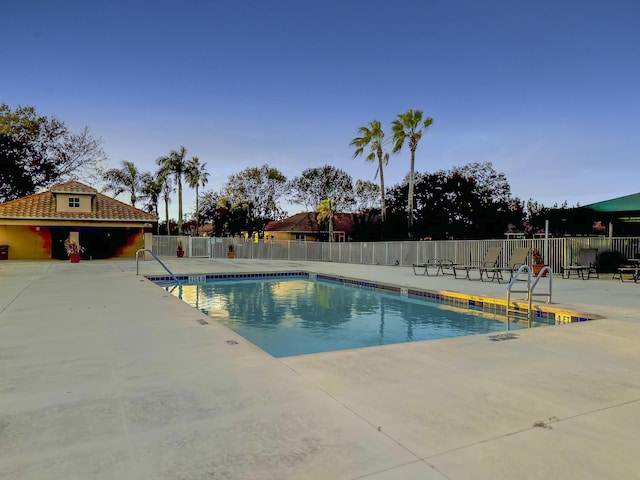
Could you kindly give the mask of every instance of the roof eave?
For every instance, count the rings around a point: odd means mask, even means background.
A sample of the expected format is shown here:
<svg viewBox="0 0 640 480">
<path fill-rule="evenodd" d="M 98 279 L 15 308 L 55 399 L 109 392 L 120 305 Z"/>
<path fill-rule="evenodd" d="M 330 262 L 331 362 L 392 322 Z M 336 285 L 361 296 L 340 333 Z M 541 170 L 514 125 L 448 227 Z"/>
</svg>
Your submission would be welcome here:
<svg viewBox="0 0 640 480">
<path fill-rule="evenodd" d="M 88 218 L 66 217 L 0 217 L 0 221 L 6 220 L 23 221 L 54 221 L 77 222 L 133 222 L 138 223 L 145 222 L 158 222 L 158 219 L 130 219 L 108 218 Z"/>
</svg>

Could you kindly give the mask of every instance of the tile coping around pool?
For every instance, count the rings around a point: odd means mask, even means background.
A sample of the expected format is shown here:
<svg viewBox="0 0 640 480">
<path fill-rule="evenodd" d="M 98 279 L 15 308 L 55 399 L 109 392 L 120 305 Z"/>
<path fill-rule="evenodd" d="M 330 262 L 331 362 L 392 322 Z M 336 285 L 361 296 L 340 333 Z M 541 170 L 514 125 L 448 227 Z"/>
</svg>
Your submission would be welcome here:
<svg viewBox="0 0 640 480">
<path fill-rule="evenodd" d="M 457 292 L 424 290 L 336 276 L 323 274 L 318 274 L 301 271 L 288 271 L 286 272 L 252 273 L 229 273 L 176 275 L 178 281 L 190 284 L 206 282 L 210 280 L 266 279 L 281 278 L 302 278 L 312 280 L 332 281 L 356 287 L 373 289 L 415 298 L 423 298 L 453 306 L 505 315 L 507 303 L 506 299 L 500 299 L 464 294 Z M 534 304 L 532 318 L 538 318 L 558 324 L 580 322 L 597 319 L 597 315 L 560 309 L 545 305 Z M 174 284 L 174 278 L 167 275 L 145 277 L 151 281 L 158 284 L 167 283 Z M 512 306 L 525 314 L 528 306 L 526 301 L 512 301 Z"/>
</svg>

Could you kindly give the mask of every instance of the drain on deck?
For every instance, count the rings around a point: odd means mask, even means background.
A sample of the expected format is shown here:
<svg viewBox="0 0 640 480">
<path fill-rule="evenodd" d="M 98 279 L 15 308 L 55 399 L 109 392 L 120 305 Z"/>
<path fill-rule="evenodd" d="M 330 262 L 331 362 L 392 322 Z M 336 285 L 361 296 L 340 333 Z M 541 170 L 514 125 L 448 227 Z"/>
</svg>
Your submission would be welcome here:
<svg viewBox="0 0 640 480">
<path fill-rule="evenodd" d="M 518 335 L 514 333 L 501 333 L 503 334 L 490 335 L 488 338 L 492 341 L 496 341 L 509 340 L 518 338 Z"/>
</svg>

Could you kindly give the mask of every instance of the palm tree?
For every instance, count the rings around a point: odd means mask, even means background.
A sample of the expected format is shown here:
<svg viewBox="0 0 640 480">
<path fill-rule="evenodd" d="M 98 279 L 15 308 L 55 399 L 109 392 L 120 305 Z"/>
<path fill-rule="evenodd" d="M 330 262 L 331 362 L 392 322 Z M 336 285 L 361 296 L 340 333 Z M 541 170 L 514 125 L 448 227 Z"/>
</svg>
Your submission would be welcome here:
<svg viewBox="0 0 640 480">
<path fill-rule="evenodd" d="M 158 176 L 158 180 L 161 185 L 161 196 L 165 203 L 165 212 L 167 235 L 170 235 L 169 209 L 169 205 L 171 200 L 171 194 L 175 191 L 172 184 L 171 180 L 167 172 L 160 170 Z"/>
<path fill-rule="evenodd" d="M 335 203 L 332 199 L 326 199 L 321 201 L 321 204 L 316 208 L 316 212 L 318 212 L 317 219 L 318 222 L 322 222 L 326 219 L 328 221 L 329 231 L 329 241 L 332 242 L 334 241 L 333 234 L 334 213 Z"/>
<path fill-rule="evenodd" d="M 433 123 L 433 119 L 427 116 L 423 121 L 423 112 L 420 110 L 415 110 L 409 109 L 406 113 L 397 115 L 398 118 L 392 122 L 392 127 L 394 142 L 393 152 L 395 153 L 400 151 L 405 141 L 408 140 L 411 157 L 409 179 L 408 200 L 407 204 L 408 210 L 408 230 L 409 238 L 412 239 L 413 229 L 414 189 L 415 151 L 419 142 L 423 135 Z"/>
<path fill-rule="evenodd" d="M 198 232 L 199 224 L 199 185 L 203 187 L 207 184 L 209 175 L 205 169 L 206 163 L 200 164 L 198 157 L 192 157 L 187 163 L 187 168 L 185 172 L 185 179 L 190 188 L 195 188 L 196 198 L 196 232 Z"/>
<path fill-rule="evenodd" d="M 142 186 L 140 173 L 132 161 L 121 161 L 122 169 L 113 168 L 108 170 L 104 173 L 103 178 L 106 183 L 105 190 L 111 191 L 117 196 L 126 192 L 130 194 L 130 204 L 134 207 L 138 199 L 137 195 Z"/>
<path fill-rule="evenodd" d="M 164 179 L 163 175 L 156 174 L 155 176 L 148 172 L 146 172 L 141 175 L 141 194 L 146 203 L 145 207 L 148 212 L 153 214 L 157 217 L 159 216 L 158 207 L 159 202 L 162 191 Z M 157 233 L 159 233 L 159 221 L 157 227 Z"/>
<path fill-rule="evenodd" d="M 360 127 L 358 132 L 361 136 L 354 138 L 349 145 L 357 147 L 353 156 L 355 158 L 362 154 L 366 146 L 369 146 L 369 153 L 365 158 L 366 161 L 371 162 L 378 160 L 378 167 L 376 173 L 376 177 L 379 173 L 380 178 L 381 196 L 381 218 L 384 226 L 386 214 L 384 175 L 383 167 L 388 165 L 389 153 L 384 151 L 384 146 L 389 142 L 384 140 L 385 134 L 382 129 L 380 121 L 374 120 L 367 126 Z"/>
<path fill-rule="evenodd" d="M 185 157 L 186 155 L 186 148 L 182 145 L 179 150 L 172 150 L 168 156 L 158 158 L 156 162 L 161 168 L 161 170 L 174 175 L 177 187 L 178 199 L 178 234 L 182 236 L 183 232 L 182 194 L 182 177 L 187 169 Z"/>
</svg>

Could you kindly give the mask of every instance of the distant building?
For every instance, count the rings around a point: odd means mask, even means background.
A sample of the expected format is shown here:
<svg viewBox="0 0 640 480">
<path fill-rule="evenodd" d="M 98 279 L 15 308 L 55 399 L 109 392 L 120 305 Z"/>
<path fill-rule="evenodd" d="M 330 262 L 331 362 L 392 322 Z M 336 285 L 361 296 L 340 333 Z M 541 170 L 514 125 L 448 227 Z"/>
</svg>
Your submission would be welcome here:
<svg viewBox="0 0 640 480">
<path fill-rule="evenodd" d="M 151 248 L 153 226 L 158 222 L 158 217 L 99 193 L 96 189 L 76 181 L 70 181 L 65 183 L 53 186 L 47 191 L 0 204 L 0 245 L 9 246 L 9 259 L 67 259 L 63 241 L 68 238 L 75 240 L 84 248 L 83 258 L 100 259 L 118 257 L 133 257 L 139 248 Z"/>
<path fill-rule="evenodd" d="M 288 241 L 292 240 L 303 241 L 329 241 L 329 234 L 328 229 L 323 229 L 317 220 L 317 212 L 302 212 L 282 220 L 269 222 L 264 230 L 264 241 Z M 334 226 L 333 230 L 334 241 L 339 242 L 343 242 L 347 240 L 353 228 L 353 214 L 347 213 L 336 213 L 334 217 Z"/>
</svg>

